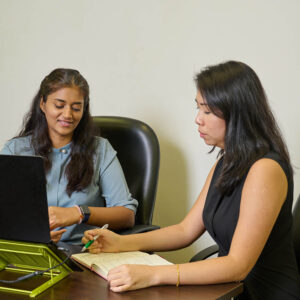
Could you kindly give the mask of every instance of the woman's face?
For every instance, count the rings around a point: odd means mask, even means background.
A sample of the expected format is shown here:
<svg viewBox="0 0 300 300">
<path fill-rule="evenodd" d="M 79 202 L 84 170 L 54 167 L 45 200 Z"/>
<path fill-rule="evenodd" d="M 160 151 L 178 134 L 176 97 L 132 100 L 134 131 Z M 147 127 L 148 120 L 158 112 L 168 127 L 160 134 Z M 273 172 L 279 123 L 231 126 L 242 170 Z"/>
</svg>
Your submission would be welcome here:
<svg viewBox="0 0 300 300">
<path fill-rule="evenodd" d="M 49 94 L 45 103 L 41 98 L 40 105 L 40 109 L 44 112 L 48 125 L 49 135 L 53 145 L 53 147 L 58 148 L 63 146 L 69 143 L 72 139 L 73 133 L 82 118 L 84 106 L 84 98 L 79 88 L 73 87 L 65 87 L 67 88 L 62 88 L 51 94 Z"/>
<path fill-rule="evenodd" d="M 201 93 L 197 90 L 196 100 L 198 111 L 195 122 L 198 126 L 198 130 L 200 134 L 200 137 L 204 139 L 204 140 L 207 145 L 216 146 L 224 150 L 224 145 L 226 128 L 226 124 L 224 119 L 220 118 L 211 112 L 205 101 L 202 97 Z"/>
</svg>

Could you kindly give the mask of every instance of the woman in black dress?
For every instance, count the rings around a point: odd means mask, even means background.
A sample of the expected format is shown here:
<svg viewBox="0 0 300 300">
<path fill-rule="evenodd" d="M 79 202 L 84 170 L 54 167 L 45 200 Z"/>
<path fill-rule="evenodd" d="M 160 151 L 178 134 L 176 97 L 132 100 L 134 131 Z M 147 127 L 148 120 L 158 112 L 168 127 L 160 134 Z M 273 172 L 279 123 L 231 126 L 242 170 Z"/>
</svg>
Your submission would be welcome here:
<svg viewBox="0 0 300 300">
<path fill-rule="evenodd" d="M 89 250 L 94 253 L 140 250 L 153 251 L 163 251 L 179 249 L 188 246 L 198 238 L 207 230 L 220 247 L 219 256 L 208 260 L 171 266 L 148 266 L 128 265 L 118 267 L 110 271 L 108 278 L 111 290 L 118 292 L 163 284 L 208 284 L 238 281 L 244 281 L 244 292 L 239 298 L 244 299 L 300 299 L 300 281 L 292 241 L 293 172 L 287 150 L 267 101 L 263 88 L 258 77 L 250 67 L 240 62 L 231 61 L 217 65 L 208 67 L 196 76 L 195 80 L 197 88 L 196 102 L 198 110 L 196 121 L 200 135 L 209 146 L 220 148 L 217 161 L 211 170 L 200 194 L 192 209 L 181 223 L 151 232 L 125 236 L 120 236 L 107 230 L 93 230 L 85 232 L 84 244 L 96 235 L 101 235 Z"/>
</svg>

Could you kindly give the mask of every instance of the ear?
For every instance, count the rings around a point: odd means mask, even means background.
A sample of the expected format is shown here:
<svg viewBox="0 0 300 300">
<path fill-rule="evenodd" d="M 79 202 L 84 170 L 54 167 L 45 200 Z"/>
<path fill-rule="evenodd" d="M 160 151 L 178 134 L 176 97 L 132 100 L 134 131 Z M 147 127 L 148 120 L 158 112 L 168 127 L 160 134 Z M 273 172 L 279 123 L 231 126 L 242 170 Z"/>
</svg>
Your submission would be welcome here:
<svg viewBox="0 0 300 300">
<path fill-rule="evenodd" d="M 41 97 L 40 102 L 40 108 L 43 113 L 45 113 L 45 103 Z"/>
</svg>

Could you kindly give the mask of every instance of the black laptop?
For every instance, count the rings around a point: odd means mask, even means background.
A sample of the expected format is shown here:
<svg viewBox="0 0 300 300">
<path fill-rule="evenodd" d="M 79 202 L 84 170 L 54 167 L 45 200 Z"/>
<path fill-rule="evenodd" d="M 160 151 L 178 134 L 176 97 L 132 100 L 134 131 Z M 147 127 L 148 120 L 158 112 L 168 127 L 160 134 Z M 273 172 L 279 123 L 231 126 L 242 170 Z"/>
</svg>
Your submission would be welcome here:
<svg viewBox="0 0 300 300">
<path fill-rule="evenodd" d="M 46 182 L 43 161 L 42 157 L 32 156 L 24 156 L 0 155 L 0 238 L 4 239 L 31 242 L 46 243 L 50 243 L 50 234 L 47 199 L 46 188 Z"/>
<path fill-rule="evenodd" d="M 0 239 L 18 241 L 30 242 L 46 244 L 62 258 L 65 256 L 62 251 L 59 251 L 57 245 L 51 241 L 50 234 L 47 197 L 46 188 L 46 180 L 43 159 L 38 156 L 28 156 L 0 155 Z"/>
</svg>

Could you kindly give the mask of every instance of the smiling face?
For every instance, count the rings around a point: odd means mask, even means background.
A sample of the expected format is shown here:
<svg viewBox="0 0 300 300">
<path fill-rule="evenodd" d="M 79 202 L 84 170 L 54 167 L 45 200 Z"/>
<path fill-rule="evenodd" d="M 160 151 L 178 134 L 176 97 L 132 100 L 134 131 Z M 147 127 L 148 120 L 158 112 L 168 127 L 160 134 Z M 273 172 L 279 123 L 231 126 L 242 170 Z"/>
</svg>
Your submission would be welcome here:
<svg viewBox="0 0 300 300">
<path fill-rule="evenodd" d="M 45 103 L 42 98 L 40 101 L 40 107 L 44 114 L 47 121 L 48 126 L 49 136 L 52 142 L 53 147 L 59 148 L 71 142 L 74 131 L 82 118 L 84 106 L 84 99 L 82 94 L 80 90 L 76 87 L 65 87 L 67 88 L 62 88 L 48 95 Z"/>
<path fill-rule="evenodd" d="M 200 137 L 204 139 L 205 143 L 208 145 L 215 146 L 224 149 L 225 138 L 226 126 L 225 120 L 217 116 L 211 112 L 208 106 L 199 91 L 197 91 L 196 100 L 198 112 L 196 117 L 195 122 L 198 126 L 198 130 L 200 134 Z"/>
</svg>

